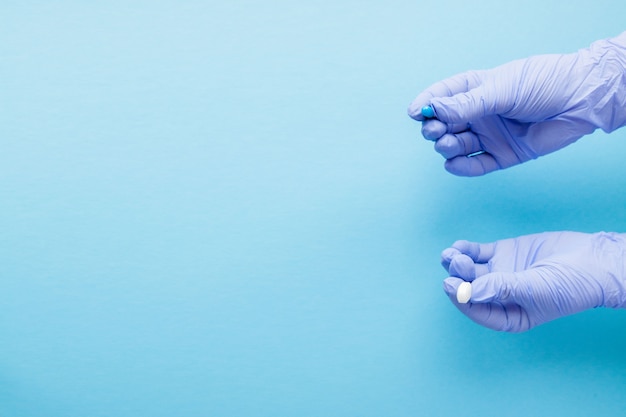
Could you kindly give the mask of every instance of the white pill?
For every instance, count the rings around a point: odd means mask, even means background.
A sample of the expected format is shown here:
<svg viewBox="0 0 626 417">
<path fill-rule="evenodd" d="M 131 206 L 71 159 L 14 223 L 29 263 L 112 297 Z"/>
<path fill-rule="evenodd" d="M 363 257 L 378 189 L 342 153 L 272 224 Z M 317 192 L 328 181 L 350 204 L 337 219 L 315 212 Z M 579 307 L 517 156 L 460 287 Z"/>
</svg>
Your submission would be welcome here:
<svg viewBox="0 0 626 417">
<path fill-rule="evenodd" d="M 471 284 L 468 282 L 463 282 L 458 286 L 456 297 L 457 297 L 457 301 L 462 304 L 468 303 L 471 297 L 472 289 Z"/>
</svg>

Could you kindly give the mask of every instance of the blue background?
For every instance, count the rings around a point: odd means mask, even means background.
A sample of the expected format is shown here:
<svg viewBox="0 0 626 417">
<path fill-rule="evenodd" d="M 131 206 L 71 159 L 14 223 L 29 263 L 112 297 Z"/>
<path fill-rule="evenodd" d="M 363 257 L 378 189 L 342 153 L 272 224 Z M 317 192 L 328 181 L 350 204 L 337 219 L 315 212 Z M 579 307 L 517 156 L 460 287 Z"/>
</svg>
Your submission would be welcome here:
<svg viewBox="0 0 626 417">
<path fill-rule="evenodd" d="M 533 54 L 570 52 L 625 30 L 623 1 L 570 2 L 432 1 L 303 1 L 174 1 L 52 2 L 2 1 L 0 15 L 0 416 L 433 416 L 622 415 L 626 407 L 626 313 L 601 309 L 562 319 L 517 336 L 482 329 L 457 312 L 441 290 L 440 251 L 457 239 L 488 241 L 548 230 L 626 231 L 626 129 L 609 135 L 599 132 L 562 151 L 509 170 L 474 179 L 457 178 L 443 171 L 442 161 L 405 113 L 410 100 L 431 83 L 468 69 L 488 68 Z"/>
</svg>

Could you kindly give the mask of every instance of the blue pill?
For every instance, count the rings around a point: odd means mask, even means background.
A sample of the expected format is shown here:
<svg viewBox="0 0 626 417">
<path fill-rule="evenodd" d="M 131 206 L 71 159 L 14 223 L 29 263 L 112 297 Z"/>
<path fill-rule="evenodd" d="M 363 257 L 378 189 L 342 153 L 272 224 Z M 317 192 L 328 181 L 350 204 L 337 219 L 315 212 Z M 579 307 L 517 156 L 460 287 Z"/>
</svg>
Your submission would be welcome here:
<svg viewBox="0 0 626 417">
<path fill-rule="evenodd" d="M 435 114 L 433 108 L 430 106 L 423 106 L 421 110 L 422 115 L 426 118 L 434 118 L 435 116 Z"/>
</svg>

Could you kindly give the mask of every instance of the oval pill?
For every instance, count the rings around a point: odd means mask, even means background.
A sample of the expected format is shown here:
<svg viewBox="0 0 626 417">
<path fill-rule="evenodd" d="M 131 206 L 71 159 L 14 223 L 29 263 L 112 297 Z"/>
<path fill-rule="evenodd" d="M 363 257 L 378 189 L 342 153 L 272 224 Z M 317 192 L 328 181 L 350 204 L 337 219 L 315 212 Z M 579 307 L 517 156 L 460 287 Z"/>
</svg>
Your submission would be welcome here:
<svg viewBox="0 0 626 417">
<path fill-rule="evenodd" d="M 430 106 L 423 106 L 421 110 L 422 115 L 426 118 L 434 118 L 435 116 L 434 109 Z"/>
<path fill-rule="evenodd" d="M 457 297 L 457 301 L 462 304 L 468 303 L 471 297 L 472 290 L 471 285 L 469 282 L 463 282 L 458 286 L 456 297 Z"/>
</svg>

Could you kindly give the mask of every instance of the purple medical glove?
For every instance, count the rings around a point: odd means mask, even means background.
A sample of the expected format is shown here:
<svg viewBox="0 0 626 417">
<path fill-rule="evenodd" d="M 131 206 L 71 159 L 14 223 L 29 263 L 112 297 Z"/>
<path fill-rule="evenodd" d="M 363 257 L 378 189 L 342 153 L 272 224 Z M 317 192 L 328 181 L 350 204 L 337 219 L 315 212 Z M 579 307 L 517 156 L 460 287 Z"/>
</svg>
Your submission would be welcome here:
<svg viewBox="0 0 626 417">
<path fill-rule="evenodd" d="M 598 41 L 576 53 L 561 55 L 541 55 L 515 61 L 490 70 L 472 71 L 460 74 L 435 84 L 423 92 L 411 103 L 408 112 L 413 119 L 423 122 L 422 133 L 427 139 L 436 140 L 435 149 L 446 158 L 445 169 L 454 174 L 464 176 L 478 176 L 495 170 L 507 168 L 555 151 L 600 128 L 608 133 L 626 124 L 626 32 L 615 38 Z M 424 106 L 429 106 L 434 110 L 435 118 L 427 119 L 421 114 Z"/>
<path fill-rule="evenodd" d="M 548 321 L 596 307 L 626 308 L 626 235 L 610 233 L 547 232 L 498 241 L 494 243 L 482 244 L 465 241 L 456 241 L 452 247 L 442 251 L 442 263 L 450 275 L 444 282 L 444 290 L 459 310 L 477 323 L 497 331 L 518 332 L 525 331 Z M 460 304 L 456 297 L 457 288 L 464 281 L 471 282 L 471 297 L 468 304 Z"/>
</svg>

